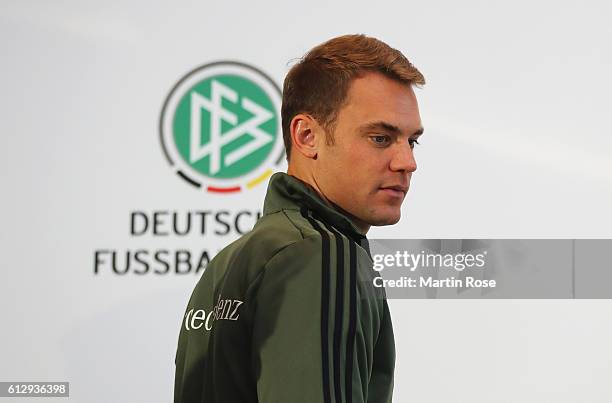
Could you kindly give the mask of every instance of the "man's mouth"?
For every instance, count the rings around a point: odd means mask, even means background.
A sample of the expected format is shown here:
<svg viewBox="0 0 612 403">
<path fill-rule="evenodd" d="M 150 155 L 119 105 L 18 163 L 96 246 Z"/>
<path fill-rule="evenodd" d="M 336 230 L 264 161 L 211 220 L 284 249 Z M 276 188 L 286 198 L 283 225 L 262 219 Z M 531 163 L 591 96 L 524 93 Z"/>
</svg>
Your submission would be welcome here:
<svg viewBox="0 0 612 403">
<path fill-rule="evenodd" d="M 395 185 L 393 186 L 387 186 L 379 188 L 384 192 L 384 193 L 394 197 L 403 198 L 407 192 L 408 188 L 407 186 Z"/>
</svg>

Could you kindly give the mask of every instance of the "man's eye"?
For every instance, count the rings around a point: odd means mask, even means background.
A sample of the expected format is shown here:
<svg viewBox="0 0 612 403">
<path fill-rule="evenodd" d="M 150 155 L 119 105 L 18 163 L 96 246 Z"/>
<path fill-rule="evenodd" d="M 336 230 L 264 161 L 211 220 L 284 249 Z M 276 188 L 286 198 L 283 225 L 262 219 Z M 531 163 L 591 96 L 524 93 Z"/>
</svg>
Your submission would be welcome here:
<svg viewBox="0 0 612 403">
<path fill-rule="evenodd" d="M 370 139 L 377 145 L 387 145 L 389 142 L 389 136 L 382 135 L 379 135 L 375 136 L 371 136 Z"/>
<path fill-rule="evenodd" d="M 415 144 L 421 144 L 415 139 L 409 139 L 409 144 L 411 148 L 414 148 Z"/>
</svg>

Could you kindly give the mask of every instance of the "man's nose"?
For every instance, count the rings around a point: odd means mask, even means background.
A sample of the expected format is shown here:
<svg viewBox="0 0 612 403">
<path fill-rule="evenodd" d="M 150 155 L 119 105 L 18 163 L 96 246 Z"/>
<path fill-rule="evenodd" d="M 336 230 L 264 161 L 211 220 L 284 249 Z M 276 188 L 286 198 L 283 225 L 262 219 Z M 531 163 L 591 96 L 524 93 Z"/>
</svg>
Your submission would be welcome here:
<svg viewBox="0 0 612 403">
<path fill-rule="evenodd" d="M 393 171 L 399 171 L 412 172 L 416 171 L 417 167 L 416 161 L 414 157 L 414 151 L 412 147 L 407 143 L 406 144 L 398 145 L 395 148 L 394 153 L 390 162 L 390 169 Z"/>
</svg>

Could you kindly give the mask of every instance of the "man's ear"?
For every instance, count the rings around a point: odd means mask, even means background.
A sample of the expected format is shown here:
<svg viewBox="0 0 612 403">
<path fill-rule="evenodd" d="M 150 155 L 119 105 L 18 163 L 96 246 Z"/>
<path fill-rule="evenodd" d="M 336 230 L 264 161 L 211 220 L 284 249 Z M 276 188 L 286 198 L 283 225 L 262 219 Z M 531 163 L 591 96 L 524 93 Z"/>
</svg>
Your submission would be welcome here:
<svg viewBox="0 0 612 403">
<path fill-rule="evenodd" d="M 296 151 L 298 152 L 307 158 L 316 159 L 317 157 L 322 138 L 324 135 L 320 126 L 312 116 L 305 114 L 297 114 L 292 119 L 290 125 L 290 130 L 292 142 L 292 153 Z"/>
</svg>

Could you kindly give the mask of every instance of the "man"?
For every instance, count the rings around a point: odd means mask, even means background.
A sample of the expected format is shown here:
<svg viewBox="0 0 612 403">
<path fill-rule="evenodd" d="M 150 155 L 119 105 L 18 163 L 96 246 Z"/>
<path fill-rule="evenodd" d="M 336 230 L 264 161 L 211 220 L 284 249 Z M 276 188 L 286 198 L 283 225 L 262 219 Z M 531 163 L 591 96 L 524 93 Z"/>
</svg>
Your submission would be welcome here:
<svg viewBox="0 0 612 403">
<path fill-rule="evenodd" d="M 395 353 L 393 331 L 384 290 L 373 287 L 374 272 L 365 234 L 371 226 L 395 224 L 400 218 L 400 208 L 409 186 L 411 175 L 417 168 L 412 149 L 423 131 L 413 86 L 424 84 L 424 77 L 402 54 L 379 40 L 361 35 L 348 35 L 333 39 L 314 48 L 289 71 L 284 83 L 282 114 L 283 132 L 289 167 L 287 174 L 277 173 L 271 178 L 264 204 L 264 215 L 249 233 L 227 247 L 212 260 L 193 292 L 183 320 L 176 359 L 175 402 L 238 403 L 310 403 L 391 402 Z"/>
</svg>

